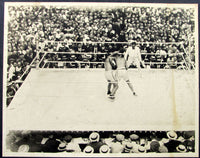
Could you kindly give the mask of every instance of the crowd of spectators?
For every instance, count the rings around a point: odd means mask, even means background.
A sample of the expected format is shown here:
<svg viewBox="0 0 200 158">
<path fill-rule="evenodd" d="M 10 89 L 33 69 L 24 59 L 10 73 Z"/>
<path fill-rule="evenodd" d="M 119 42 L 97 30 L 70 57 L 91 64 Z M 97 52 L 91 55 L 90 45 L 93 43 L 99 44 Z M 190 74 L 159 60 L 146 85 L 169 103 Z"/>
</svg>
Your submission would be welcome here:
<svg viewBox="0 0 200 158">
<path fill-rule="evenodd" d="M 69 7 L 43 6 L 26 5 L 22 6 L 8 6 L 8 13 L 7 35 L 8 67 L 7 82 L 9 82 L 7 97 L 9 97 L 7 104 L 11 101 L 13 96 L 20 84 L 11 83 L 19 79 L 25 79 L 21 75 L 28 69 L 33 59 L 40 54 L 38 60 L 40 60 L 44 52 L 49 52 L 40 66 L 46 67 L 87 68 L 104 68 L 103 62 L 105 59 L 105 54 L 118 50 L 121 48 L 127 48 L 128 44 L 104 43 L 107 42 L 129 42 L 131 39 L 137 41 L 142 53 L 142 58 L 147 66 L 151 68 L 179 68 L 192 67 L 191 63 L 195 63 L 194 26 L 194 9 L 188 8 L 148 7 L 135 7 L 128 6 L 104 8 L 74 7 Z M 183 44 L 177 43 L 172 46 L 164 42 L 183 42 Z M 52 52 L 68 52 L 68 54 L 58 53 L 53 55 Z M 183 62 L 183 56 L 189 64 L 185 65 Z M 158 64 L 155 62 L 165 62 L 165 64 Z M 149 42 L 155 42 L 155 45 Z M 96 42 L 103 42 L 101 43 L 94 43 Z M 139 43 L 141 42 L 148 42 L 146 43 Z M 94 62 L 89 64 L 88 62 Z"/>
<path fill-rule="evenodd" d="M 81 132 L 49 131 L 10 131 L 7 135 L 6 141 L 6 145 L 7 151 L 16 152 L 49 152 L 78 153 L 86 153 L 90 154 L 95 153 L 99 153 L 103 154 L 110 153 L 166 153 L 174 153 L 179 152 L 183 153 L 188 152 L 195 152 L 195 131 L 131 131 L 116 131 L 110 132 L 112 131 L 86 132 Z"/>
<path fill-rule="evenodd" d="M 130 40 L 135 40 L 138 42 L 155 42 L 160 43 L 159 45 L 155 44 L 141 44 L 140 47 L 143 52 L 148 53 L 155 53 L 161 49 L 167 53 L 168 53 L 170 45 L 161 44 L 167 42 L 183 42 L 183 47 L 179 44 L 175 45 L 179 52 L 184 53 L 185 51 L 189 53 L 195 53 L 190 48 L 195 45 L 189 46 L 189 41 L 194 41 L 194 9 L 188 8 L 183 8 L 133 7 L 101 8 L 63 7 L 64 8 L 49 6 L 51 7 L 41 6 L 10 6 L 8 9 L 9 14 L 8 29 L 8 50 L 11 54 L 28 55 L 28 62 L 32 59 L 36 50 L 37 46 L 43 50 L 40 51 L 48 51 L 46 50 L 68 52 L 66 51 L 83 52 L 103 52 L 103 53 L 115 51 L 122 46 L 118 44 L 98 43 L 91 43 L 94 42 L 127 42 Z M 148 57 L 148 61 L 157 61 L 156 57 Z M 65 43 L 52 43 L 48 41 L 64 41 Z M 72 42 L 82 42 L 73 44 L 75 43 Z"/>
<path fill-rule="evenodd" d="M 127 47 L 128 49 L 129 44 L 115 44 L 115 46 L 110 46 L 110 50 L 106 52 L 89 53 L 85 53 L 85 51 L 81 52 L 82 51 L 71 51 L 70 53 L 61 51 L 59 50 L 55 51 L 47 49 L 45 50 L 46 52 L 44 59 L 43 63 L 42 61 L 43 67 L 41 64 L 40 67 L 41 67 L 47 68 L 45 67 L 52 68 L 87 68 L 85 67 L 94 68 L 104 68 L 104 62 L 107 55 L 108 54 L 113 52 L 117 50 L 123 49 L 126 51 Z M 142 59 L 145 63 L 145 68 L 147 67 L 152 68 L 179 69 L 190 69 L 194 68 L 194 59 L 192 63 L 191 56 L 195 56 L 191 53 L 189 57 L 186 53 L 184 53 L 184 49 L 182 45 L 181 44 L 177 46 L 176 44 L 170 45 L 172 46 L 167 46 L 167 49 L 163 49 L 163 46 L 159 45 L 155 48 L 152 50 L 146 50 L 147 46 L 147 44 L 138 44 L 141 50 L 141 57 Z M 45 53 L 41 53 L 41 58 L 44 54 Z M 152 47 L 154 45 L 152 44 L 148 44 Z M 155 49 L 156 51 L 154 52 L 152 51 Z M 119 49 L 115 48 L 119 47 Z"/>
</svg>

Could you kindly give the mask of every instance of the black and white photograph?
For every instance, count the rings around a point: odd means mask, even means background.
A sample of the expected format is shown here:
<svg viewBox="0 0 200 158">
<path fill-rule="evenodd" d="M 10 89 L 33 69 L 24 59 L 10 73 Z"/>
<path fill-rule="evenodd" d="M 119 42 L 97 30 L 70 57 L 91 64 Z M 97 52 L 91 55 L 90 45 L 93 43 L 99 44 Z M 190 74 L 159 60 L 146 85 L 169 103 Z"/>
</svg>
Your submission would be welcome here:
<svg viewBox="0 0 200 158">
<path fill-rule="evenodd" d="M 3 59 L 3 156 L 52 157 L 140 157 L 198 157 L 199 149 L 199 86 L 198 9 L 198 4 L 193 3 L 189 4 L 163 3 L 103 2 L 4 2 L 4 34 Z"/>
</svg>

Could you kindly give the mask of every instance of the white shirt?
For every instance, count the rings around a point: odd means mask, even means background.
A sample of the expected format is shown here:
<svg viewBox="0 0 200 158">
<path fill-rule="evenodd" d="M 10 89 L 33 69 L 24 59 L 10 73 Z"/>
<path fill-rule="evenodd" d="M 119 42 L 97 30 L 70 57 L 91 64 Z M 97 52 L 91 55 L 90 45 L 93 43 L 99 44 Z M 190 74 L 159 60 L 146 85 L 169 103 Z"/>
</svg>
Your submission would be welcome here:
<svg viewBox="0 0 200 158">
<path fill-rule="evenodd" d="M 81 150 L 78 144 L 76 143 L 70 142 L 69 144 L 68 142 L 66 149 L 69 150 L 73 150 L 75 152 L 81 152 Z"/>
<path fill-rule="evenodd" d="M 69 144 L 68 142 L 66 149 L 69 150 L 73 150 L 75 152 L 81 152 L 81 150 L 79 146 L 80 143 L 85 143 L 83 139 L 81 138 L 73 138 Z"/>
<path fill-rule="evenodd" d="M 127 57 L 128 55 L 129 57 L 128 61 L 129 60 L 138 59 L 140 62 L 141 60 L 141 56 L 139 47 L 135 46 L 135 49 L 131 48 L 133 47 L 128 47 L 128 49 L 126 51 L 124 57 L 126 61 Z"/>
<path fill-rule="evenodd" d="M 119 142 L 113 142 L 109 145 L 111 149 L 111 153 L 122 153 L 122 152 L 124 148 L 124 146 Z"/>
<path fill-rule="evenodd" d="M 9 76 L 8 80 L 9 80 L 14 76 L 15 68 L 12 64 L 11 67 L 9 69 Z"/>
</svg>

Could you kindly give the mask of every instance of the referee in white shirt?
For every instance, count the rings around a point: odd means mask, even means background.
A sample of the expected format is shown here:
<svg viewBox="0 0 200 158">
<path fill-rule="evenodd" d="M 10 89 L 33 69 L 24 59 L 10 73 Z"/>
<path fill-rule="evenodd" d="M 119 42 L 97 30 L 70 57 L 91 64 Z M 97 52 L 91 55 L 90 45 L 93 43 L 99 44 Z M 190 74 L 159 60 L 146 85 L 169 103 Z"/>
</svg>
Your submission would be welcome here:
<svg viewBox="0 0 200 158">
<path fill-rule="evenodd" d="M 131 42 L 131 46 L 128 47 L 125 53 L 124 57 L 127 62 L 127 68 L 131 66 L 132 65 L 133 65 L 140 69 L 140 64 L 143 64 L 144 67 L 144 65 L 142 60 L 141 57 L 140 49 L 137 45 L 136 47 L 136 42 L 132 41 L 134 42 Z"/>
</svg>

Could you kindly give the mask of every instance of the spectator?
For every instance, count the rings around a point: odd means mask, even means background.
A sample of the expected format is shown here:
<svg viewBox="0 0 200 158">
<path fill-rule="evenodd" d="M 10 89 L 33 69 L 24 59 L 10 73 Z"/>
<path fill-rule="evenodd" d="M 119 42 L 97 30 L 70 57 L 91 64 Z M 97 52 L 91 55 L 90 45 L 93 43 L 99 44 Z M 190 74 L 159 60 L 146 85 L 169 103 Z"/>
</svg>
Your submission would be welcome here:
<svg viewBox="0 0 200 158">
<path fill-rule="evenodd" d="M 176 149 L 178 152 L 185 153 L 187 151 L 184 145 L 181 144 L 177 146 Z"/>
<path fill-rule="evenodd" d="M 180 145 L 181 142 L 177 140 L 178 135 L 177 134 L 175 131 L 168 131 L 167 134 L 167 136 L 169 140 L 166 144 L 165 142 L 165 145 L 168 149 L 169 152 L 175 152 L 176 151 L 176 147 L 179 145 Z"/>
<path fill-rule="evenodd" d="M 89 141 L 87 138 L 83 138 L 87 132 L 76 132 L 75 138 L 67 132 L 64 137 L 62 132 L 56 131 L 56 139 L 52 133 L 52 132 L 15 131 L 12 131 L 7 135 L 6 142 L 6 147 L 8 151 L 15 152 L 69 152 L 80 153 L 79 145 L 81 145 L 84 153 L 140 153 L 146 153 L 146 152 L 150 153 L 154 152 L 158 153 L 179 152 L 192 152 L 196 151 L 192 147 L 193 144 L 189 144 L 194 140 L 193 135 L 193 131 L 176 132 L 172 131 L 152 132 L 154 131 L 140 131 L 141 138 L 136 136 L 136 134 L 129 135 L 135 140 L 137 137 L 138 142 L 133 141 L 129 139 L 125 139 L 125 136 L 120 132 L 119 134 L 115 134 L 112 132 L 104 132 L 101 143 L 98 148 L 99 150 L 96 152 L 94 148 L 98 149 L 96 145 L 91 146 L 91 140 L 94 143 L 99 143 L 99 133 L 95 132 L 92 132 L 89 137 Z M 172 139 L 180 142 L 177 146 L 167 146 Z M 146 140 L 148 135 L 149 139 L 149 144 L 143 145 L 142 140 Z M 176 135 L 181 135 L 177 138 Z M 188 140 L 191 142 L 184 142 Z M 160 141 L 157 141 L 159 137 Z M 167 135 L 162 135 L 165 133 Z M 94 137 L 95 139 L 90 139 Z M 145 133 L 147 134 L 145 137 Z"/>
<path fill-rule="evenodd" d="M 74 152 L 78 153 L 81 152 L 81 148 L 80 148 L 79 144 L 83 142 L 82 138 L 72 138 L 72 136 L 68 135 L 67 136 L 66 135 L 64 139 L 67 143 L 66 151 L 67 150 L 69 152 Z"/>
<path fill-rule="evenodd" d="M 158 151 L 160 152 L 158 153 L 168 153 L 168 150 L 166 146 L 162 145 L 163 146 L 160 146 Z"/>
<path fill-rule="evenodd" d="M 110 153 L 110 149 L 108 145 L 102 145 L 99 150 L 99 153 Z"/>
<path fill-rule="evenodd" d="M 143 146 L 138 146 L 138 152 L 135 153 L 146 153 L 146 148 Z"/>
<path fill-rule="evenodd" d="M 111 153 L 122 153 L 124 149 L 124 144 L 123 146 L 122 142 L 125 138 L 124 135 L 120 134 L 117 134 L 114 140 L 111 141 L 113 142 L 109 142 L 111 143 L 107 145 L 109 145 L 111 149 Z"/>
<path fill-rule="evenodd" d="M 130 153 L 133 148 L 133 144 L 129 142 L 128 141 L 125 145 L 124 150 L 123 149 L 122 153 Z"/>
<path fill-rule="evenodd" d="M 30 145 L 24 144 L 22 145 L 20 145 L 18 149 L 18 152 L 29 152 L 30 147 L 28 146 Z"/>
<path fill-rule="evenodd" d="M 68 145 L 64 142 L 60 142 L 59 146 L 58 147 L 58 151 L 62 152 L 66 151 L 66 145 Z"/>
<path fill-rule="evenodd" d="M 15 73 L 15 69 L 16 63 L 13 63 L 13 61 L 10 65 L 8 72 L 8 81 L 12 81 L 14 79 Z M 9 61 L 11 61 L 15 60 L 13 59 L 11 60 Z"/>
<path fill-rule="evenodd" d="M 54 138 L 54 135 L 50 135 L 48 139 L 43 146 L 43 152 L 58 152 L 59 151 L 58 148 L 60 144 L 60 142 Z"/>
<path fill-rule="evenodd" d="M 90 146 L 94 149 L 94 153 L 98 153 L 100 148 L 103 144 L 100 140 L 100 136 L 99 133 L 95 132 L 92 132 L 89 137 L 90 144 L 89 142 L 88 146 Z"/>
<path fill-rule="evenodd" d="M 158 141 L 152 141 L 150 144 L 150 152 L 159 152 L 159 149 L 160 145 Z"/>
<path fill-rule="evenodd" d="M 31 139 L 30 137 L 31 141 L 29 143 L 28 141 L 28 145 L 30 146 L 29 152 L 42 152 L 43 150 L 43 145 L 41 144 L 43 137 L 42 135 L 38 134 L 34 135 L 31 135 Z"/>
<path fill-rule="evenodd" d="M 89 146 L 86 146 L 84 150 L 82 151 L 85 153 L 91 153 L 89 154 L 94 153 L 94 151 L 93 147 Z"/>
</svg>

